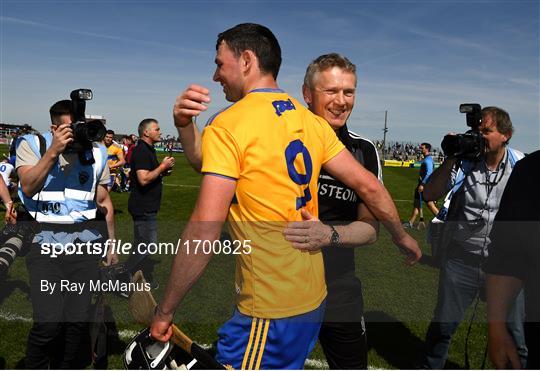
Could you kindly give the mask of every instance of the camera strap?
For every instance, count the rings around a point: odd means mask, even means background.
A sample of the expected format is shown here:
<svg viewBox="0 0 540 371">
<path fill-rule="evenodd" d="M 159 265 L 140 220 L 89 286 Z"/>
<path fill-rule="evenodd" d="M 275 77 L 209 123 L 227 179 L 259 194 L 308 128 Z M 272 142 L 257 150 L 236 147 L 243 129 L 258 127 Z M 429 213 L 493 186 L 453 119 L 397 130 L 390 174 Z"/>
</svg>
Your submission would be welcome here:
<svg viewBox="0 0 540 371">
<path fill-rule="evenodd" d="M 40 157 L 43 158 L 47 149 L 46 141 L 44 137 L 39 133 L 36 134 L 39 142 L 39 147 Z M 41 193 L 42 190 L 43 192 L 44 185 L 43 185 L 38 194 L 38 200 Z M 33 218 L 35 221 L 37 218 L 37 209 Z"/>
<path fill-rule="evenodd" d="M 39 143 L 39 149 L 41 157 L 43 157 L 45 154 L 47 148 L 46 147 L 46 141 L 44 137 L 39 133 L 35 135 L 38 137 Z"/>
</svg>

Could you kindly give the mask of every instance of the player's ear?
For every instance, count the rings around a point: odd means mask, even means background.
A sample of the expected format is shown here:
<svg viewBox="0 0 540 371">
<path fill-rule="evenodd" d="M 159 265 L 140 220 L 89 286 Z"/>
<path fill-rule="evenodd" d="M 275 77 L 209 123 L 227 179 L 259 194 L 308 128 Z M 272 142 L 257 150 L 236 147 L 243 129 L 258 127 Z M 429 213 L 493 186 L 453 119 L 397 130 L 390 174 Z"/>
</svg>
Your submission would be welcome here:
<svg viewBox="0 0 540 371">
<path fill-rule="evenodd" d="M 303 84 L 302 88 L 303 96 L 304 100 L 309 107 L 312 102 L 312 97 L 311 90 L 305 85 L 307 84 Z"/>
<path fill-rule="evenodd" d="M 245 50 L 241 53 L 240 58 L 240 63 L 241 67 L 244 72 L 248 71 L 253 67 L 256 62 L 256 57 L 254 53 L 250 50 Z"/>
</svg>

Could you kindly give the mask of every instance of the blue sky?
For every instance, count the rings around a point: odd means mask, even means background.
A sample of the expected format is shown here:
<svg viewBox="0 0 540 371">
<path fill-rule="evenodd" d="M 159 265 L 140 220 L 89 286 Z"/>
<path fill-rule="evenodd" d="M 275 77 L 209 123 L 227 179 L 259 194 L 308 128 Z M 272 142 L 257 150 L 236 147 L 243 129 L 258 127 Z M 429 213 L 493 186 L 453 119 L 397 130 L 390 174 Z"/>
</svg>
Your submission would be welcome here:
<svg viewBox="0 0 540 371">
<path fill-rule="evenodd" d="M 371 139 L 382 139 L 384 111 L 388 110 L 388 140 L 430 142 L 437 147 L 446 132 L 462 132 L 466 131 L 465 118 L 457 109 L 461 102 L 479 102 L 482 106 L 496 105 L 509 111 L 516 130 L 511 145 L 528 152 L 540 148 L 539 77 L 539 1 L 219 1 L 48 1 L 0 0 L 0 73 L 0 121 L 10 123 L 28 123 L 43 131 L 49 126 L 48 109 L 55 101 L 67 98 L 71 90 L 81 87 L 92 88 L 95 97 L 87 106 L 87 113 L 104 115 L 112 129 L 122 133 L 135 132 L 139 122 L 146 117 L 158 118 L 165 134 L 174 134 L 171 111 L 176 96 L 193 81 L 211 88 L 212 104 L 198 122 L 205 122 L 210 114 L 227 105 L 219 85 L 213 81 L 215 42 L 218 33 L 239 23 L 254 22 L 266 25 L 275 33 L 282 47 L 283 62 L 278 81 L 280 86 L 302 101 L 301 84 L 307 63 L 322 53 L 340 52 L 358 66 L 358 89 L 356 105 L 349 124 L 352 129 Z"/>
</svg>

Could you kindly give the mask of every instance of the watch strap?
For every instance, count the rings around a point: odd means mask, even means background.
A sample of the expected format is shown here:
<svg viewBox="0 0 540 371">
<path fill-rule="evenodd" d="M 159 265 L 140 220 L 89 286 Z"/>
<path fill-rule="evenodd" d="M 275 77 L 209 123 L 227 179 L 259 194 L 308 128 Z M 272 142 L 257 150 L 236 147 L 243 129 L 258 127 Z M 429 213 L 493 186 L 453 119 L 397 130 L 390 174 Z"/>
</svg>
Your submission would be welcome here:
<svg viewBox="0 0 540 371">
<path fill-rule="evenodd" d="M 330 245 L 333 247 L 340 247 L 341 245 L 341 238 L 334 226 L 330 225 L 331 230 L 332 228 L 332 233 L 330 239 Z"/>
</svg>

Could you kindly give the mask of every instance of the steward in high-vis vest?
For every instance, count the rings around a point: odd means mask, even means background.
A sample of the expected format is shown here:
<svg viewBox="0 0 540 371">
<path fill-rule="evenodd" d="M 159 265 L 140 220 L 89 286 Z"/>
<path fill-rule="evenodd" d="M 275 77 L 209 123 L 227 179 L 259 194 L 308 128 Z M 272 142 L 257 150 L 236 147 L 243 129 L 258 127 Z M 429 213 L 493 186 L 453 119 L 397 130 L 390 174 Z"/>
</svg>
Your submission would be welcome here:
<svg viewBox="0 0 540 371">
<path fill-rule="evenodd" d="M 97 206 L 96 195 L 97 184 L 107 166 L 107 154 L 104 146 L 95 143 L 91 151 L 95 162 L 91 164 L 82 165 L 79 160 L 71 163 L 61 159 L 55 163 L 50 170 L 40 191 L 29 198 L 19 187 L 18 194 L 26 209 L 32 218 L 39 223 L 64 224 L 74 224 L 96 219 Z M 37 158 L 41 158 L 40 149 L 40 142 L 44 142 L 46 149 L 50 148 L 53 138 L 52 133 L 45 133 L 41 138 L 37 135 L 26 135 L 21 138 L 21 142 L 25 141 Z M 62 159 L 68 156 L 77 157 L 76 153 L 63 155 Z M 72 169 L 65 171 L 68 166 Z"/>
<path fill-rule="evenodd" d="M 26 135 L 18 142 L 16 167 L 20 181 L 19 186 L 19 195 L 27 211 L 26 216 L 37 226 L 26 260 L 30 281 L 30 289 L 34 322 L 29 334 L 26 356 L 26 368 L 63 368 L 78 369 L 85 368 L 90 362 L 88 320 L 91 297 L 90 282 L 98 280 L 98 263 L 106 251 L 107 264 L 117 263 L 118 259 L 105 242 L 107 238 L 115 239 L 113 207 L 106 186 L 109 180 L 109 171 L 106 165 L 106 150 L 102 144 L 88 142 L 84 149 L 73 150 L 74 137 L 71 123 L 73 119 L 71 100 L 56 102 L 50 109 L 51 121 L 51 132 L 43 135 Z M 107 228 L 100 228 L 105 222 L 95 222 L 98 213 L 105 217 Z"/>
</svg>

